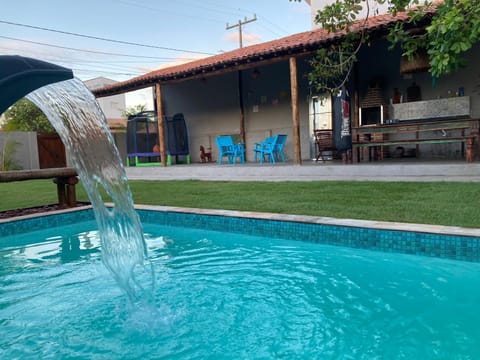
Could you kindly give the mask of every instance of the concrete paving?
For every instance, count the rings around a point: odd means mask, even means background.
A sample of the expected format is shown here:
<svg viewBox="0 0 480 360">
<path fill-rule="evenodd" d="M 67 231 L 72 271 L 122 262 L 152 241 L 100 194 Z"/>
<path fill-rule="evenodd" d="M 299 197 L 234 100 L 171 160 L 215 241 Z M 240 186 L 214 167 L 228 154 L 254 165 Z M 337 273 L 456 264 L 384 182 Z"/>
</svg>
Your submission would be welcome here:
<svg viewBox="0 0 480 360">
<path fill-rule="evenodd" d="M 300 165 L 294 165 L 290 163 L 283 164 L 265 164 L 251 163 L 231 165 L 219 165 L 215 163 L 204 164 L 174 165 L 166 167 L 157 166 L 139 167 L 126 167 L 127 179 L 134 180 L 173 180 L 236 181 L 382 181 L 443 181 L 466 182 L 480 182 L 480 163 L 467 163 L 462 161 L 442 162 L 394 161 L 390 162 L 386 161 L 355 164 L 345 164 L 329 161 L 324 163 L 307 161 Z"/>
</svg>

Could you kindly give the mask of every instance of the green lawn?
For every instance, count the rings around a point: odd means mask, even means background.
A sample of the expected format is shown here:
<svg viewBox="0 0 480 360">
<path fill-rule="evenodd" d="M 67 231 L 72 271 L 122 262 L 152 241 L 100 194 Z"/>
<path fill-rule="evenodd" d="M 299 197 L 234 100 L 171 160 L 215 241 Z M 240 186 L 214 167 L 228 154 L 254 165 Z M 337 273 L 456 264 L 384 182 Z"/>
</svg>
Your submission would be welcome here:
<svg viewBox="0 0 480 360">
<path fill-rule="evenodd" d="M 375 182 L 273 182 L 161 181 L 131 181 L 130 184 L 135 204 L 161 205 L 268 212 L 362 219 L 406 222 L 473 227 L 480 227 L 480 212 L 478 208 L 478 200 L 480 193 L 480 183 L 443 183 Z M 0 184 L 0 211 L 4 210 L 56 203 L 56 188 L 51 180 L 36 180 Z M 77 200 L 89 201 L 82 186 L 77 186 Z"/>
</svg>

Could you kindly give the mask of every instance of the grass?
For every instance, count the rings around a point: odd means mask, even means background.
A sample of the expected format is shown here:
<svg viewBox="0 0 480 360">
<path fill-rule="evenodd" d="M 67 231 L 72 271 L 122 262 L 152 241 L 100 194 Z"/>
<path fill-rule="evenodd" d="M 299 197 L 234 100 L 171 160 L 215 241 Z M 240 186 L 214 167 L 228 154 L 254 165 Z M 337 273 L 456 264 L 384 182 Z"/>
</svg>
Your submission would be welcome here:
<svg viewBox="0 0 480 360">
<path fill-rule="evenodd" d="M 207 181 L 129 181 L 135 204 L 159 205 L 266 212 L 347 218 L 471 227 L 480 227 L 480 212 L 477 204 L 480 191 L 480 184 L 472 183 L 457 183 L 365 182 L 230 182 Z M 0 184 L 0 211 L 56 203 L 56 189 L 51 180 L 37 180 Z M 88 201 L 85 191 L 81 186 L 77 186 L 77 200 Z"/>
</svg>

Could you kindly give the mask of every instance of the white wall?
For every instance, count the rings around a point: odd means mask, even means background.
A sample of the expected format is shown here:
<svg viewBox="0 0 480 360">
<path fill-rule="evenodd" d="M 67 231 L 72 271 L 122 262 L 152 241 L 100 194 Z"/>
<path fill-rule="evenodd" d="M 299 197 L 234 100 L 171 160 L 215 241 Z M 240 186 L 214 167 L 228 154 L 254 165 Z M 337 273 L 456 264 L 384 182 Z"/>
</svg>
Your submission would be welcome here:
<svg viewBox="0 0 480 360">
<path fill-rule="evenodd" d="M 120 94 L 111 96 L 98 98 L 96 99 L 109 122 L 118 120 L 123 118 L 123 114 L 126 108 L 125 98 L 125 94 Z M 98 77 L 84 82 L 87 87 L 91 90 L 104 87 L 113 84 L 117 83 L 117 81 L 108 78 Z"/>
<path fill-rule="evenodd" d="M 189 137 L 189 148 L 192 162 L 200 162 L 199 151 L 200 145 L 211 147 L 214 152 L 214 158 L 218 159 L 215 142 L 216 136 L 224 134 L 239 134 L 240 130 L 239 123 L 239 117 L 236 73 L 222 75 L 199 79 L 190 80 L 174 84 L 167 84 L 162 87 L 164 114 L 169 117 L 177 113 L 183 113 L 185 118 Z"/>
<path fill-rule="evenodd" d="M 178 112 L 184 113 L 189 135 L 189 145 L 192 162 L 200 162 L 199 151 L 200 145 L 212 148 L 214 160 L 218 160 L 218 151 L 214 139 L 219 135 L 240 133 L 240 115 L 238 85 L 238 72 L 232 72 L 227 74 L 162 86 L 162 90 L 165 115 L 171 116 Z M 253 161 L 253 152 L 254 144 L 268 136 L 280 133 L 288 135 L 285 151 L 287 160 L 293 160 L 293 146 L 292 117 L 290 87 L 290 73 L 288 61 L 256 68 L 260 75 L 255 77 L 252 69 L 242 71 L 244 108 L 246 139 L 246 161 Z M 298 80 L 301 84 L 300 103 L 300 114 L 302 158 L 307 160 L 310 156 L 309 147 L 310 135 L 308 131 L 308 105 L 306 89 L 306 69 L 303 60 L 298 60 L 299 72 Z"/>
<path fill-rule="evenodd" d="M 261 141 L 266 137 L 278 134 L 288 134 L 284 150 L 287 160 L 292 161 L 294 157 L 293 136 L 293 130 L 290 81 L 290 70 L 288 61 L 282 62 L 256 68 L 259 74 L 256 78 L 253 69 L 244 72 L 244 85 L 246 142 L 248 148 L 247 159 L 253 160 L 253 148 L 255 143 Z M 302 159 L 310 159 L 309 145 L 310 137 L 308 123 L 308 105 L 306 80 L 305 76 L 307 71 L 304 60 L 300 57 L 297 61 L 299 89 L 300 137 L 302 152 Z"/>
<path fill-rule="evenodd" d="M 18 143 L 15 149 L 16 150 L 12 156 L 16 163 L 24 170 L 28 170 L 39 169 L 39 160 L 37 140 L 37 136 L 36 132 L 24 132 L 16 131 L 8 132 L 0 131 L 0 151 L 3 151 L 6 142 L 12 141 Z"/>
<path fill-rule="evenodd" d="M 374 0 L 368 0 L 368 8 L 365 3 L 362 10 L 359 15 L 357 19 L 363 19 L 367 16 L 372 17 L 378 15 L 386 14 L 388 11 L 388 2 L 381 4 Z M 320 26 L 315 23 L 315 17 L 318 11 L 322 9 L 327 5 L 329 5 L 335 2 L 335 0 L 310 0 L 311 10 L 311 19 L 312 29 L 320 28 Z M 419 4 L 423 4 L 426 0 L 419 0 Z"/>
<path fill-rule="evenodd" d="M 146 110 L 154 110 L 154 90 L 153 86 L 148 88 L 142 89 L 130 92 L 125 93 L 125 103 L 126 109 L 140 105 L 145 105 Z"/>
<path fill-rule="evenodd" d="M 369 18 L 373 16 L 387 13 L 388 7 L 388 3 L 381 4 L 373 0 L 368 1 L 369 9 L 365 4 L 357 19 L 364 19 L 369 13 Z M 318 11 L 322 9 L 327 5 L 329 5 L 335 2 L 335 0 L 311 0 L 311 13 L 312 29 L 320 28 L 320 26 L 315 23 L 315 17 Z"/>
</svg>

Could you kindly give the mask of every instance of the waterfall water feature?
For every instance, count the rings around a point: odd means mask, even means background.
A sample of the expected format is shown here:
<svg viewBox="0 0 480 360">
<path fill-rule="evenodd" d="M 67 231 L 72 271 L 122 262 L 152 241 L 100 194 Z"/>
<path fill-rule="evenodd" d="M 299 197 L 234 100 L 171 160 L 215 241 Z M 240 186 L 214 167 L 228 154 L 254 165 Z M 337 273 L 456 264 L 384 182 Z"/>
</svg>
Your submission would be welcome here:
<svg viewBox="0 0 480 360">
<path fill-rule="evenodd" d="M 46 115 L 63 141 L 69 158 L 76 170 L 91 201 L 100 233 L 102 252 L 102 260 L 132 301 L 136 298 L 141 287 L 135 280 L 135 272 L 149 270 L 146 252 L 146 246 L 140 221 L 134 207 L 124 168 L 119 153 L 109 129 L 104 115 L 93 95 L 79 79 L 73 79 L 44 86 L 29 94 L 27 98 L 37 105 Z M 102 189 L 108 194 L 114 206 L 110 208 L 106 206 L 102 197 Z M 151 277 L 153 283 L 153 271 Z"/>
</svg>

